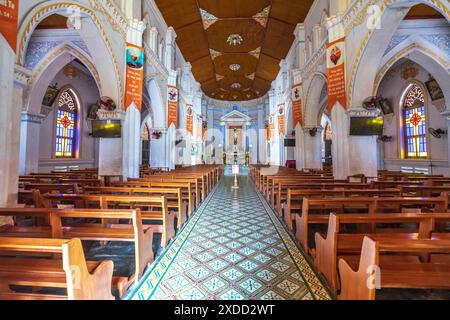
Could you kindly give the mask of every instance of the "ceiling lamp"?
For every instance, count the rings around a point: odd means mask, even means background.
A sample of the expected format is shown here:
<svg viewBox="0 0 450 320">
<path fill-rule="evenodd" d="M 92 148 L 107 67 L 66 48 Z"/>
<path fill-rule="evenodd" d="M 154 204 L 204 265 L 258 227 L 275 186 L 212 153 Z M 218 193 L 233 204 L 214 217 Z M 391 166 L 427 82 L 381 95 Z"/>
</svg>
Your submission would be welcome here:
<svg viewBox="0 0 450 320">
<path fill-rule="evenodd" d="M 239 83 L 234 83 L 231 85 L 231 89 L 232 88 L 237 90 L 241 88 L 241 84 Z"/>
<path fill-rule="evenodd" d="M 70 64 L 69 64 L 64 67 L 63 72 L 65 76 L 71 79 L 75 78 L 78 74 L 78 70 L 73 66 Z"/>
<path fill-rule="evenodd" d="M 241 35 L 239 34 L 232 34 L 228 37 L 227 41 L 230 46 L 235 46 L 240 45 L 243 41 L 243 39 Z"/>
<path fill-rule="evenodd" d="M 241 68 L 241 65 L 239 64 L 231 64 L 229 67 L 231 70 L 236 72 L 237 71 Z"/>
</svg>

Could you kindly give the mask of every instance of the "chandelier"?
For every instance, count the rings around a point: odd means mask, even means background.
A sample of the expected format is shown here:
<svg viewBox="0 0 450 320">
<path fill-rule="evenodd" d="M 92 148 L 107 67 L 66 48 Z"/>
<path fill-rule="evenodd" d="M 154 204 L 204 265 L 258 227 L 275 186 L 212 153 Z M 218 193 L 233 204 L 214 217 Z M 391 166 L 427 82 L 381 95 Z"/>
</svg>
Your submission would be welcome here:
<svg viewBox="0 0 450 320">
<path fill-rule="evenodd" d="M 239 83 L 234 83 L 231 85 L 231 89 L 232 88 L 237 90 L 241 88 L 241 84 Z"/>
<path fill-rule="evenodd" d="M 240 45 L 243 41 L 243 39 L 241 35 L 239 34 L 232 34 L 228 37 L 227 41 L 230 46 L 235 46 Z"/>
<path fill-rule="evenodd" d="M 241 68 L 241 65 L 239 64 L 231 64 L 229 67 L 231 70 L 236 72 L 237 71 Z"/>
</svg>

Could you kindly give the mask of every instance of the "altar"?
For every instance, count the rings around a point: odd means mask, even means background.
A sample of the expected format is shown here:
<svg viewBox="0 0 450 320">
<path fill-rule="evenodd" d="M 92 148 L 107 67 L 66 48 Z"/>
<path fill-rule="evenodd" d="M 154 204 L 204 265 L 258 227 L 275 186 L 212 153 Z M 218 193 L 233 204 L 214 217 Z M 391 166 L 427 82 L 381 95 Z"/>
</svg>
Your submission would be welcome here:
<svg viewBox="0 0 450 320">
<path fill-rule="evenodd" d="M 251 124 L 251 118 L 244 114 L 236 110 L 235 110 L 220 119 L 225 127 L 225 141 L 223 153 L 223 158 L 224 164 L 233 165 L 244 165 L 248 163 L 249 146 L 247 146 L 247 126 Z"/>
</svg>

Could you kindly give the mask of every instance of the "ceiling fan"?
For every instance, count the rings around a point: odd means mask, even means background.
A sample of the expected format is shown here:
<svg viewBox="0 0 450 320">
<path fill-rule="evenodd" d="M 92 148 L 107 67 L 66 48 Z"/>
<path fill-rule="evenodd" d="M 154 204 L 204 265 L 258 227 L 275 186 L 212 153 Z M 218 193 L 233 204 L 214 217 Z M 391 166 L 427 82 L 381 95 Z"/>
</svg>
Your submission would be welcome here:
<svg viewBox="0 0 450 320">
<path fill-rule="evenodd" d="M 447 131 L 442 129 L 439 129 L 429 128 L 428 131 L 432 136 L 438 139 L 442 138 L 443 135 L 447 135 Z"/>
</svg>

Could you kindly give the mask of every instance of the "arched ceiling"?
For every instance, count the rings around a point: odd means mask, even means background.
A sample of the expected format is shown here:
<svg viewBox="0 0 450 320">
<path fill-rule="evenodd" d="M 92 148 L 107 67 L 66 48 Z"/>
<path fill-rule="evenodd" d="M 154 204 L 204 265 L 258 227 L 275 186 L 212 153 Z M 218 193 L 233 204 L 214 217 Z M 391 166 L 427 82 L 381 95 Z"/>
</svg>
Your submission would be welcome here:
<svg viewBox="0 0 450 320">
<path fill-rule="evenodd" d="M 293 34 L 297 23 L 303 22 L 314 0 L 185 0 L 181 1 L 165 0 L 155 0 L 168 25 L 174 28 L 177 34 L 177 43 L 185 59 L 191 63 L 194 76 L 201 83 L 203 92 L 211 98 L 223 100 L 238 101 L 251 100 L 265 95 L 270 88 L 280 69 L 279 62 L 285 58 L 295 38 Z M 240 39 L 233 45 L 228 42 L 230 35 L 239 35 Z"/>
</svg>

